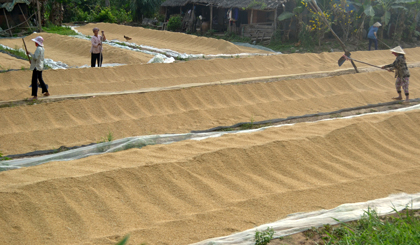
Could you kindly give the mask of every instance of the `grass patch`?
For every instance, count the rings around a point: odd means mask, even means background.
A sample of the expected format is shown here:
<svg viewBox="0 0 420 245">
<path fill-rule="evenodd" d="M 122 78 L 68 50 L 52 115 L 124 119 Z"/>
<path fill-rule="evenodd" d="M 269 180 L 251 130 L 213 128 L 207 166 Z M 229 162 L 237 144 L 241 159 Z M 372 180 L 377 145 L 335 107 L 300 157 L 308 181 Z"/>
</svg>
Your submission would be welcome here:
<svg viewBox="0 0 420 245">
<path fill-rule="evenodd" d="M 9 160 L 11 160 L 11 158 L 6 157 L 5 158 L 1 152 L 0 153 L 0 161 Z"/>
<path fill-rule="evenodd" d="M 113 141 L 114 137 L 113 138 L 113 134 L 110 130 L 107 135 L 101 138 L 101 139 L 98 143 L 110 142 Z"/>
<path fill-rule="evenodd" d="M 62 35 L 77 35 L 77 33 L 69 27 L 58 26 L 52 25 L 48 25 L 47 27 L 43 27 L 43 31 L 44 31 L 48 33 L 52 33 Z"/>
<path fill-rule="evenodd" d="M 415 211 L 406 209 L 398 213 L 394 208 L 396 214 L 380 217 L 378 215 L 376 211 L 372 209 L 368 209 L 364 214 L 360 220 L 348 223 L 344 223 L 334 226 L 328 224 L 318 228 L 312 228 L 304 232 L 303 233 L 307 240 L 315 241 L 319 244 L 375 244 L 420 244 L 420 222 L 419 211 Z"/>
<path fill-rule="evenodd" d="M 274 230 L 271 228 L 269 226 L 266 230 L 262 231 L 260 231 L 256 230 L 255 237 L 255 245 L 267 245 L 272 239 L 274 234 Z"/>
<path fill-rule="evenodd" d="M 28 58 L 25 52 L 21 51 L 18 46 L 14 46 L 16 47 L 13 49 L 9 49 L 5 48 L 2 46 L 0 46 L 0 50 L 10 55 L 16 56 L 23 59 L 28 60 Z"/>
</svg>

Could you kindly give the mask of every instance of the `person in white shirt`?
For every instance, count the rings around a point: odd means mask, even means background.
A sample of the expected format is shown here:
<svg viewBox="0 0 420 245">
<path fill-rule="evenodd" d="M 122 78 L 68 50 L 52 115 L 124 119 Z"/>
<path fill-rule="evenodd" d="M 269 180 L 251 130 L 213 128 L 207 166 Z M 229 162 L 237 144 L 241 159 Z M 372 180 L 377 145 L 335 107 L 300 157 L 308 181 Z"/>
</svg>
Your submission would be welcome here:
<svg viewBox="0 0 420 245">
<path fill-rule="evenodd" d="M 49 96 L 48 88 L 44 81 L 42 77 L 42 73 L 44 66 L 44 50 L 43 43 L 44 39 L 40 36 L 37 37 L 31 40 L 35 42 L 36 47 L 37 47 L 35 52 L 33 55 L 28 52 L 27 54 L 28 56 L 30 55 L 32 59 L 31 58 L 31 63 L 30 70 L 34 71 L 33 72 L 32 77 L 31 87 L 32 85 L 32 92 L 33 100 L 37 100 L 38 84 L 38 80 L 42 90 L 42 94 L 45 96 Z"/>
<path fill-rule="evenodd" d="M 91 67 L 95 67 L 96 65 L 96 63 L 98 63 L 98 67 L 102 67 L 103 57 L 102 50 L 103 52 L 102 42 L 107 40 L 106 39 L 105 35 L 103 30 L 102 33 L 101 31 L 102 35 L 98 35 L 99 31 L 99 28 L 95 27 L 93 30 L 94 36 L 92 36 L 91 41 L 92 44 L 90 52 L 91 52 Z"/>
</svg>

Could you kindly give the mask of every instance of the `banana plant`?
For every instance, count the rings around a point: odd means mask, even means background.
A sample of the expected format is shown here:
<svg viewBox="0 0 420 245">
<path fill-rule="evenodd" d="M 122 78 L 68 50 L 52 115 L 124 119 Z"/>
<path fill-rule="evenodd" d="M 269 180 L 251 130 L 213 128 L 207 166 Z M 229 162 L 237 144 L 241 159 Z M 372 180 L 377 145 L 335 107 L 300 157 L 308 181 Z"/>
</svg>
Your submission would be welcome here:
<svg viewBox="0 0 420 245">
<path fill-rule="evenodd" d="M 417 31 L 417 26 L 418 20 L 419 22 L 418 16 L 420 12 L 420 0 L 416 0 L 415 2 L 410 2 L 412 3 L 407 4 L 407 6 L 409 10 L 407 19 L 409 27 L 409 35 L 410 37 L 417 36 L 415 37 L 420 37 L 420 32 Z"/>
<path fill-rule="evenodd" d="M 388 25 L 391 19 L 391 14 L 393 9 L 401 9 L 406 10 L 405 4 L 412 3 L 416 1 L 417 0 L 377 0 L 375 5 L 383 14 L 381 17 L 381 21 L 384 26 Z"/>
</svg>

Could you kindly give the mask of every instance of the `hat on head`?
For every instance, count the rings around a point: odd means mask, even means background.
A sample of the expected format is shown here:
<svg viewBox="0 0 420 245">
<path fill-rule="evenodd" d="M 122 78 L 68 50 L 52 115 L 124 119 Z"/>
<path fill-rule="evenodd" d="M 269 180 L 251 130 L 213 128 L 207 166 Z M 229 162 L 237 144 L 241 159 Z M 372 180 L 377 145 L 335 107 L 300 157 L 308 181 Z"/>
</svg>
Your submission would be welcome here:
<svg viewBox="0 0 420 245">
<path fill-rule="evenodd" d="M 390 50 L 391 52 L 401 54 L 405 54 L 405 53 L 401 47 L 399 46 L 396 47 Z"/>
<path fill-rule="evenodd" d="M 33 39 L 30 39 L 33 41 L 38 44 L 38 45 L 43 46 L 43 43 L 44 39 L 40 36 L 37 37 Z"/>
<path fill-rule="evenodd" d="M 381 27 L 382 26 L 381 23 L 377 22 L 376 23 L 372 25 L 375 27 Z"/>
<path fill-rule="evenodd" d="M 94 29 L 93 27 L 93 32 L 98 31 L 99 31 L 99 28 L 95 27 Z"/>
</svg>

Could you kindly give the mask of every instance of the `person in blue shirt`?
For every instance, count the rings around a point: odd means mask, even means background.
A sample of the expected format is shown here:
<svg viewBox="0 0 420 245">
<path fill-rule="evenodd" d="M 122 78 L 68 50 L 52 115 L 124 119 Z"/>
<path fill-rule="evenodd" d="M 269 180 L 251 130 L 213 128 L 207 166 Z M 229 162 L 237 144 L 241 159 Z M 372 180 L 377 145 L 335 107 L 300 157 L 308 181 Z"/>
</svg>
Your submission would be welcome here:
<svg viewBox="0 0 420 245">
<path fill-rule="evenodd" d="M 375 45 L 375 50 L 379 49 L 378 48 L 377 31 L 378 33 L 379 27 L 382 25 L 378 22 L 377 22 L 371 26 L 368 33 L 369 45 L 369 50 L 370 52 L 372 43 L 376 44 Z"/>
</svg>

